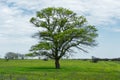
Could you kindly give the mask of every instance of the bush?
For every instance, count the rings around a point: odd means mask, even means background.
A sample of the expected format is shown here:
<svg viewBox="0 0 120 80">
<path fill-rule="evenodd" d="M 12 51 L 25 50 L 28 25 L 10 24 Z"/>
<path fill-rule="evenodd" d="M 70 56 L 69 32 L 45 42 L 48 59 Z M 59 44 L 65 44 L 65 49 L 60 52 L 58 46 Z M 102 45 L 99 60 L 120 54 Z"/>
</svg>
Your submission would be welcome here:
<svg viewBox="0 0 120 80">
<path fill-rule="evenodd" d="M 47 61 L 48 61 L 48 58 L 45 58 L 42 60 Z"/>
<path fill-rule="evenodd" d="M 97 63 L 99 60 L 100 59 L 93 56 L 92 57 L 92 61 L 93 63 Z"/>
</svg>

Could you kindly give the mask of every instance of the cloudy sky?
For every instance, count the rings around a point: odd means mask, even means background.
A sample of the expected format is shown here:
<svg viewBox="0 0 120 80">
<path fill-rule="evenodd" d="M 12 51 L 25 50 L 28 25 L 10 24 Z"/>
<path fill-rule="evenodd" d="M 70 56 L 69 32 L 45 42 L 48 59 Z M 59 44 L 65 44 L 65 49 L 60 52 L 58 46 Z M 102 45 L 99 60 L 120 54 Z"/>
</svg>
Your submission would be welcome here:
<svg viewBox="0 0 120 80">
<path fill-rule="evenodd" d="M 16 52 L 24 54 L 29 52 L 30 47 L 34 44 L 37 43 L 37 39 L 31 38 L 32 35 L 36 32 L 37 32 L 37 29 L 33 27 L 33 26 L 29 21 L 31 17 L 35 16 L 37 10 L 38 11 L 42 9 L 42 8 L 51 7 L 62 7 L 67 8 L 74 11 L 75 12 L 79 15 L 82 15 L 86 17 L 89 23 L 90 24 L 95 25 L 98 30 L 99 37 L 97 38 L 97 42 L 99 43 L 97 47 L 88 49 L 89 53 L 78 52 L 81 54 L 75 54 L 75 58 L 79 57 L 82 58 L 89 58 L 92 56 L 94 56 L 104 58 L 109 58 L 120 57 L 120 0 L 0 0 L 0 57 L 3 57 L 6 52 Z"/>
</svg>

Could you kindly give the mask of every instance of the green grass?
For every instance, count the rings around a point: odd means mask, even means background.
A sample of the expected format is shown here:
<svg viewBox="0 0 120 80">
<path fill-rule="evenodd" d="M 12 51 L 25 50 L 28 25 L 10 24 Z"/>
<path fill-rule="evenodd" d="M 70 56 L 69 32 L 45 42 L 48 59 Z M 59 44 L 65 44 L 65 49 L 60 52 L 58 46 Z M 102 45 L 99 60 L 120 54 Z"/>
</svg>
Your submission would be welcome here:
<svg viewBox="0 0 120 80">
<path fill-rule="evenodd" d="M 101 61 L 97 63 L 93 63 L 89 61 L 73 60 L 62 60 L 60 61 L 61 65 L 61 69 L 56 70 L 54 67 L 54 61 L 52 60 L 47 61 L 39 60 L 11 60 L 7 61 L 3 60 L 0 60 L 0 80 L 120 80 L 120 62 L 112 61 Z"/>
</svg>

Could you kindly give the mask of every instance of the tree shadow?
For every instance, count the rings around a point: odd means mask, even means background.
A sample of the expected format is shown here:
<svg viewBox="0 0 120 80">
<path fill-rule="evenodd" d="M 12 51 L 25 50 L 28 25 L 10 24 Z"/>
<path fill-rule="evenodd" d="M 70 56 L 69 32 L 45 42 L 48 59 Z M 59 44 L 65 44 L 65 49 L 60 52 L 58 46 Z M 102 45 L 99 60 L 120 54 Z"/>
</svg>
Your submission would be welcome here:
<svg viewBox="0 0 120 80">
<path fill-rule="evenodd" d="M 24 71 L 50 71 L 57 70 L 53 67 L 26 67 L 25 66 Z"/>
</svg>

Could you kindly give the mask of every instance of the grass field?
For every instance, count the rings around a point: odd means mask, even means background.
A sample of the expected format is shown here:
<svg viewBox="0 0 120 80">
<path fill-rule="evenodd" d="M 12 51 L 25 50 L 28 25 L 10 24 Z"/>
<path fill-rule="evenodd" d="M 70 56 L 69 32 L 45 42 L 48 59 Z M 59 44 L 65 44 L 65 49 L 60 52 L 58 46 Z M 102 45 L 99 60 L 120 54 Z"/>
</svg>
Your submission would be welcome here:
<svg viewBox="0 0 120 80">
<path fill-rule="evenodd" d="M 101 61 L 97 63 L 93 63 L 89 61 L 75 60 L 62 60 L 60 61 L 61 65 L 61 69 L 56 70 L 54 67 L 54 61 L 52 60 L 47 61 L 39 60 L 11 60 L 7 61 L 3 60 L 0 60 L 0 80 L 120 80 L 120 62 L 114 61 Z"/>
</svg>

